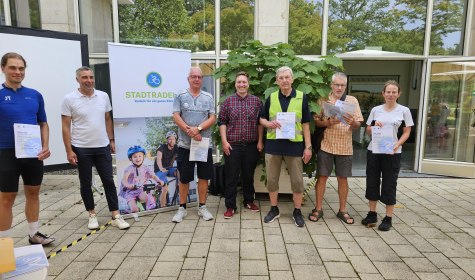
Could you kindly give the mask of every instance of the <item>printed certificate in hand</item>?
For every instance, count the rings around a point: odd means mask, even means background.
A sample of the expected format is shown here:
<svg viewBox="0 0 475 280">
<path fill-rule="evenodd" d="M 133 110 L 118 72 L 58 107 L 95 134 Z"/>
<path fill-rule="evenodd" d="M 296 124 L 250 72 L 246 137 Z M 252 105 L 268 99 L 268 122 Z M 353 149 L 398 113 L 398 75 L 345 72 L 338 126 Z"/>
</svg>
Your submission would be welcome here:
<svg viewBox="0 0 475 280">
<path fill-rule="evenodd" d="M 341 112 L 344 114 L 354 115 L 355 113 L 356 108 L 356 104 L 347 102 L 345 101 L 337 100 L 335 104 L 335 106 L 340 108 Z"/>
<path fill-rule="evenodd" d="M 197 141 L 192 138 L 191 141 L 190 150 L 189 161 L 194 161 L 207 162 L 210 138 L 202 137 L 202 141 Z"/>
<path fill-rule="evenodd" d="M 342 123 L 346 125 L 348 125 L 344 119 L 343 116 L 344 113 L 342 109 L 339 107 L 330 103 L 323 103 L 324 115 L 328 117 L 332 117 L 337 119 Z"/>
<path fill-rule="evenodd" d="M 15 149 L 16 158 L 37 158 L 42 149 L 41 136 L 40 129 L 39 125 L 21 124 L 14 123 L 14 127 Z"/>
<path fill-rule="evenodd" d="M 398 139 L 394 139 L 393 133 L 393 129 L 390 125 L 382 127 L 376 126 L 372 126 L 371 133 L 372 131 L 372 152 L 375 154 L 394 154 L 394 146 Z"/>
<path fill-rule="evenodd" d="M 277 122 L 279 122 L 281 126 L 281 128 L 276 129 L 276 138 L 279 139 L 294 139 L 295 137 L 295 126 L 296 116 L 295 112 L 278 112 L 276 118 Z"/>
</svg>

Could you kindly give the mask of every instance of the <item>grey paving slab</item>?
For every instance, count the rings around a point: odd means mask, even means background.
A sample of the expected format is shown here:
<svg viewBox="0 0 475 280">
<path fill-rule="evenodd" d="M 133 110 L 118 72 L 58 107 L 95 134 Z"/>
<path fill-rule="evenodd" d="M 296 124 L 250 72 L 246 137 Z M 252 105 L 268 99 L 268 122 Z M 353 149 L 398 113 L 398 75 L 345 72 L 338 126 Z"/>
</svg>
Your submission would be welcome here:
<svg viewBox="0 0 475 280">
<path fill-rule="evenodd" d="M 348 259 L 350 263 L 353 267 L 356 272 L 361 274 L 365 274 L 378 273 L 377 269 L 376 268 L 367 256 L 348 256 Z"/>
<path fill-rule="evenodd" d="M 265 249 L 264 242 L 241 242 L 240 245 L 240 259 L 255 260 L 266 260 L 266 254 Z"/>
<path fill-rule="evenodd" d="M 291 218 L 293 207 L 291 196 L 281 195 L 278 202 L 283 217 L 274 223 L 265 224 L 262 220 L 269 208 L 269 199 L 265 196 L 256 201 L 264 211 L 256 214 L 240 206 L 238 214 L 230 220 L 223 219 L 224 198 L 209 196 L 207 205 L 216 218 L 207 222 L 197 217 L 197 207 L 188 207 L 189 214 L 181 224 L 171 223 L 175 210 L 141 216 L 139 223 L 130 218 L 131 229 L 123 231 L 111 227 L 90 236 L 50 260 L 49 279 L 227 279 L 359 279 L 473 279 L 475 258 L 475 210 L 473 203 L 475 196 L 475 180 L 435 178 L 400 178 L 398 188 L 398 202 L 395 208 L 393 227 L 389 232 L 381 232 L 374 228 L 366 228 L 359 223 L 367 212 L 364 178 L 350 178 L 349 211 L 356 221 L 355 225 L 346 225 L 335 217 L 338 206 L 337 180 L 332 177 L 328 181 L 324 204 L 324 218 L 315 223 L 306 220 L 305 228 L 297 228 Z M 40 230 L 55 235 L 56 241 L 52 246 L 44 248 L 46 253 L 55 251 L 90 232 L 87 228 L 87 216 L 81 200 L 77 176 L 46 176 L 41 196 Z M 14 219 L 12 231 L 16 247 L 29 244 L 26 237 L 27 225 L 24 215 L 24 195 L 20 192 L 14 207 Z M 110 215 L 105 198 L 95 195 L 96 209 L 101 223 L 109 221 Z M 314 207 L 315 191 L 311 190 L 309 197 L 302 208 L 305 218 Z M 378 203 L 379 219 L 383 216 L 383 204 Z"/>
<path fill-rule="evenodd" d="M 269 269 L 269 271 L 290 271 L 291 269 L 289 261 L 287 254 L 267 254 L 267 258 Z"/>
<path fill-rule="evenodd" d="M 385 262 L 375 261 L 374 264 L 378 270 L 385 279 L 418 279 L 417 275 L 403 262 Z"/>
<path fill-rule="evenodd" d="M 327 270 L 328 273 L 331 278 L 338 277 L 346 277 L 344 278 L 353 277 L 357 277 L 357 275 L 354 269 L 350 263 L 346 262 L 325 262 L 324 260 L 324 265 Z"/>
<path fill-rule="evenodd" d="M 402 258 L 405 263 L 410 267 L 412 271 L 417 272 L 422 272 L 435 273 L 440 272 L 440 270 L 426 258 Z"/>
<path fill-rule="evenodd" d="M 79 280 L 86 279 L 87 277 L 92 271 L 97 264 L 97 262 L 73 262 L 66 267 L 55 279 L 62 280 Z"/>
<path fill-rule="evenodd" d="M 96 267 L 95 269 L 105 270 L 109 269 L 110 270 L 114 270 L 118 268 L 121 264 L 127 255 L 127 253 L 119 253 L 109 252 L 101 259 L 99 263 Z"/>
<path fill-rule="evenodd" d="M 210 243 L 196 243 L 192 242 L 189 248 L 187 253 L 187 257 L 192 258 L 199 258 L 197 257 L 205 258 L 208 254 Z"/>
<path fill-rule="evenodd" d="M 164 247 L 167 240 L 166 238 L 140 238 L 135 245 L 131 250 L 129 254 L 129 256 L 137 256 L 139 257 L 144 256 L 148 256 L 155 257 L 159 256 L 161 252 Z"/>
<path fill-rule="evenodd" d="M 268 271 L 267 262 L 266 260 L 240 260 L 240 275 L 243 276 L 263 276 L 268 275 Z"/>
<path fill-rule="evenodd" d="M 184 263 L 180 261 L 176 262 L 167 262 L 157 261 L 153 267 L 152 272 L 151 270 L 150 276 L 154 276 L 163 277 L 167 276 L 168 277 L 178 277 L 182 268 L 183 264 Z"/>
<path fill-rule="evenodd" d="M 215 277 L 218 277 L 221 279 L 238 279 L 239 275 L 239 254 L 237 253 L 209 252 L 208 258 L 204 272 L 203 279 L 219 279 Z"/>
<path fill-rule="evenodd" d="M 152 270 L 157 259 L 156 257 L 152 257 L 146 256 L 148 257 L 128 257 L 124 260 L 122 264 L 116 271 L 116 272 L 111 279 L 116 280 L 120 279 L 129 280 L 132 278 L 137 279 L 146 279 L 149 275 Z"/>
<path fill-rule="evenodd" d="M 314 265 L 322 264 L 321 259 L 315 247 L 311 246 L 307 244 L 286 244 L 287 251 L 291 265 L 305 264 Z"/>
<path fill-rule="evenodd" d="M 292 265 L 292 270 L 294 277 L 295 280 L 320 279 L 330 279 L 326 270 L 324 266 L 322 265 Z"/>
</svg>

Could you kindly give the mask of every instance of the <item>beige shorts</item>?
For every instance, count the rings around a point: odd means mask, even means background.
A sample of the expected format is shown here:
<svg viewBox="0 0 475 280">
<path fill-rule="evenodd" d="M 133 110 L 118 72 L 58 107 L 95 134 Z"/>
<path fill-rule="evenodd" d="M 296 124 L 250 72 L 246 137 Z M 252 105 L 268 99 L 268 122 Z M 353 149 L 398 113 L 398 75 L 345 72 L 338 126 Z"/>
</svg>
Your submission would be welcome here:
<svg viewBox="0 0 475 280">
<path fill-rule="evenodd" d="M 287 167 L 287 171 L 281 176 L 290 176 L 292 192 L 297 193 L 304 193 L 303 178 L 303 163 L 301 157 L 283 156 L 279 155 L 265 154 L 265 158 L 267 178 L 267 183 L 266 187 L 269 192 L 274 192 L 279 191 L 279 179 L 281 175 L 281 170 L 282 160 L 284 160 Z"/>
</svg>

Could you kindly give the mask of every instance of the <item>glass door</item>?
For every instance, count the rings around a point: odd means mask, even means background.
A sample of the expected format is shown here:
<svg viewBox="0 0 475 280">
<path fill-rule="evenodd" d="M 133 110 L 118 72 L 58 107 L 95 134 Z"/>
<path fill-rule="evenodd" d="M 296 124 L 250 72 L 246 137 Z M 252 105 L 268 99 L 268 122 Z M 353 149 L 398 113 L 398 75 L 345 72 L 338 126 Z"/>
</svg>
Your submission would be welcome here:
<svg viewBox="0 0 475 280">
<path fill-rule="evenodd" d="M 475 144 L 475 58 L 448 59 L 429 59 L 427 63 L 424 109 L 421 134 L 419 172 L 433 174 L 463 177 L 475 178 L 475 154 L 474 150 Z"/>
</svg>

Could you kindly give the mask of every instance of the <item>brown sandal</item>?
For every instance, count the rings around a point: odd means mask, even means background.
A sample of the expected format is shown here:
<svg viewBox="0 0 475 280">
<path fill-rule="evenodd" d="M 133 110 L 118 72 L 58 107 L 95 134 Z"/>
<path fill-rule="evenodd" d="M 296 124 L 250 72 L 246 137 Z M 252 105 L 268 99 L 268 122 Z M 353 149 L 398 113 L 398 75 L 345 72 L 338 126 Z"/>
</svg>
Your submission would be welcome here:
<svg viewBox="0 0 475 280">
<path fill-rule="evenodd" d="M 320 220 L 323 216 L 323 210 L 321 210 L 313 209 L 311 213 L 309 215 L 309 220 L 313 222 L 316 222 Z"/>
<path fill-rule="evenodd" d="M 337 213 L 337 217 L 341 220 L 347 224 L 354 224 L 354 218 L 349 215 L 348 212 L 344 212 L 340 211 Z M 348 220 L 352 220 L 351 222 Z"/>
</svg>

